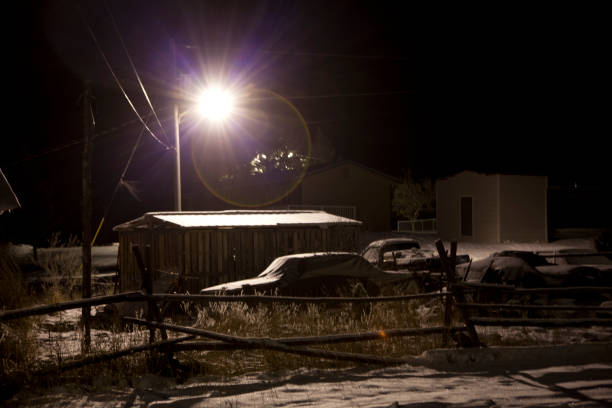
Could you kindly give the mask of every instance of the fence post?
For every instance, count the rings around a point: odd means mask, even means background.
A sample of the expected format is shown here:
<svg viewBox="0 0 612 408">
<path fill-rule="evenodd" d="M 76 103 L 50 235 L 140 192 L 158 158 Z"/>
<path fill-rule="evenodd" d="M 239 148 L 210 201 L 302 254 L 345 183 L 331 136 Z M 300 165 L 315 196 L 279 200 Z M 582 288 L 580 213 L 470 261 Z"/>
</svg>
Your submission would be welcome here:
<svg viewBox="0 0 612 408">
<path fill-rule="evenodd" d="M 452 296 L 460 303 L 467 303 L 463 292 L 454 285 L 456 281 L 455 273 L 453 263 L 454 265 L 454 259 L 450 262 L 443 244 L 441 240 L 436 240 L 435 245 L 438 251 L 442 266 L 447 276 L 447 291 L 452 292 Z M 467 327 L 470 339 L 472 345 L 477 347 L 481 345 L 474 327 L 470 322 L 468 314 L 464 308 L 460 308 L 461 313 Z M 456 242 L 451 243 L 451 254 L 454 258 L 456 254 Z M 450 319 L 450 312 L 445 315 L 445 326 L 447 315 Z M 447 296 L 447 301 L 451 299 Z"/>
<path fill-rule="evenodd" d="M 145 291 L 146 295 L 153 295 L 153 284 L 150 267 L 151 263 L 150 259 L 151 255 L 150 250 L 150 246 L 145 246 L 145 258 L 147 260 L 145 265 L 139 246 L 134 245 L 132 248 L 139 270 L 140 268 L 142 279 L 142 289 Z M 157 321 L 162 322 L 161 314 L 154 299 L 149 298 L 147 301 L 147 320 L 151 321 L 155 318 Z M 155 329 L 150 327 L 150 343 L 154 342 L 155 336 Z M 167 334 L 165 330 L 160 330 L 163 341 L 168 339 Z"/>
<path fill-rule="evenodd" d="M 449 292 L 449 286 L 450 280 L 449 275 L 455 276 L 456 253 L 457 249 L 457 245 L 456 241 L 452 241 L 451 246 L 450 257 L 448 258 L 447 267 L 443 265 L 443 269 L 444 269 L 447 276 L 447 292 Z M 450 329 L 452 321 L 452 300 L 450 295 L 446 295 L 445 300 L 444 326 Z M 448 329 L 443 336 L 443 345 L 446 347 L 449 343 L 449 338 L 450 332 Z"/>
<path fill-rule="evenodd" d="M 163 324 L 163 321 L 161 313 L 155 301 L 151 296 L 153 293 L 153 278 L 151 272 L 151 245 L 145 245 L 145 254 L 146 264 L 143 260 L 139 246 L 133 246 L 132 249 L 137 261 L 138 266 L 141 271 L 142 281 L 142 288 L 148 297 L 147 302 L 147 321 L 152 323 L 154 319 Z M 167 351 L 166 354 L 168 365 L 173 375 L 177 374 L 176 373 L 178 363 L 174 358 L 172 351 Z M 149 344 L 154 344 L 155 340 L 155 327 L 149 325 L 149 330 L 150 334 L 149 339 Z M 168 341 L 168 336 L 165 327 L 160 327 L 160 330 L 162 341 Z M 151 359 L 150 364 L 154 361 Z"/>
</svg>

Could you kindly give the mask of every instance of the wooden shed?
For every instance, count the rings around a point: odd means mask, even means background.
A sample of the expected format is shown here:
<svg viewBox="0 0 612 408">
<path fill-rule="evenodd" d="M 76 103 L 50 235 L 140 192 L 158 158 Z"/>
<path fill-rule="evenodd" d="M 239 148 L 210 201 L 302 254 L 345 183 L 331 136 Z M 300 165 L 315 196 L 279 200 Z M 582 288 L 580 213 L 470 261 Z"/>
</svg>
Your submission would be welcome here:
<svg viewBox="0 0 612 408">
<path fill-rule="evenodd" d="M 212 212 L 162 212 L 146 213 L 141 217 L 114 227 L 119 234 L 119 260 L 120 290 L 140 289 L 141 283 L 140 272 L 131 248 L 135 245 L 141 247 L 150 246 L 150 261 L 156 291 L 165 291 L 174 287 L 194 293 L 205 287 L 219 283 L 256 276 L 276 257 L 293 253 L 327 251 L 357 251 L 359 247 L 359 230 L 362 222 L 319 211 L 285 211 L 281 210 L 259 211 L 232 210 Z"/>
</svg>

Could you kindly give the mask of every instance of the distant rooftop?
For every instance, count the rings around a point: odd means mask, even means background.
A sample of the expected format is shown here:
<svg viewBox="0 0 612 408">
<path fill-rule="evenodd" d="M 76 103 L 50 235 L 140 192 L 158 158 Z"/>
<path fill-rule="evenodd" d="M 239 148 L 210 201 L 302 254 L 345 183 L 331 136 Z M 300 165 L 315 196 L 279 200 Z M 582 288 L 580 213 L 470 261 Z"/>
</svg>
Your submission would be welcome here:
<svg viewBox="0 0 612 408">
<path fill-rule="evenodd" d="M 149 225 L 183 228 L 209 228 L 258 227 L 299 226 L 314 225 L 318 226 L 339 225 L 361 225 L 361 221 L 338 216 L 322 211 L 300 210 L 230 210 L 225 211 L 177 212 L 151 212 L 131 221 L 115 226 L 112 230 L 117 231 L 145 228 Z"/>
</svg>

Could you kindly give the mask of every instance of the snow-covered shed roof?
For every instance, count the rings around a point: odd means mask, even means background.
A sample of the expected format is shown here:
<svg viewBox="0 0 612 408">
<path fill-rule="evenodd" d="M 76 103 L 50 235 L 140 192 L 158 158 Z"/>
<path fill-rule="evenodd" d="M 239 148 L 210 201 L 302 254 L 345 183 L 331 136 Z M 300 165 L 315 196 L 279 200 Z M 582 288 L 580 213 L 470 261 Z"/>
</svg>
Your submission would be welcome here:
<svg viewBox="0 0 612 408">
<path fill-rule="evenodd" d="M 304 226 L 317 226 L 321 227 L 335 225 L 357 226 L 361 225 L 361 221 L 338 216 L 322 211 L 300 210 L 230 210 L 224 211 L 176 212 L 151 212 L 131 221 L 115 226 L 113 231 L 122 231 L 134 229 L 146 228 L 150 225 L 180 228 L 238 228 Z"/>
</svg>

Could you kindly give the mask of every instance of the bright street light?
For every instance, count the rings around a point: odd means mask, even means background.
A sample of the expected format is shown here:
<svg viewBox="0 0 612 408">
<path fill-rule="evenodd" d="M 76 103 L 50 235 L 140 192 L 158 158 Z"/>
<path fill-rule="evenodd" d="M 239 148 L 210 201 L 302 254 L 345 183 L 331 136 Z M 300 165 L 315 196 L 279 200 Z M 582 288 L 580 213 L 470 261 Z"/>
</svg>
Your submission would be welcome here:
<svg viewBox="0 0 612 408">
<path fill-rule="evenodd" d="M 204 90 L 199 96 L 197 103 L 197 110 L 201 116 L 213 122 L 219 122 L 228 118 L 231 114 L 233 110 L 235 97 L 230 91 L 219 87 L 212 87 Z"/>
<path fill-rule="evenodd" d="M 195 106 L 182 113 L 179 112 L 179 105 L 175 102 L 174 109 L 174 125 L 175 147 L 176 154 L 175 161 L 175 171 L 176 175 L 175 186 L 175 211 L 182 211 L 181 175 L 180 162 L 180 121 L 184 115 L 195 111 L 206 120 L 218 124 L 229 118 L 232 113 L 234 105 L 235 97 L 229 90 L 215 86 L 204 89 L 197 99 Z"/>
</svg>

